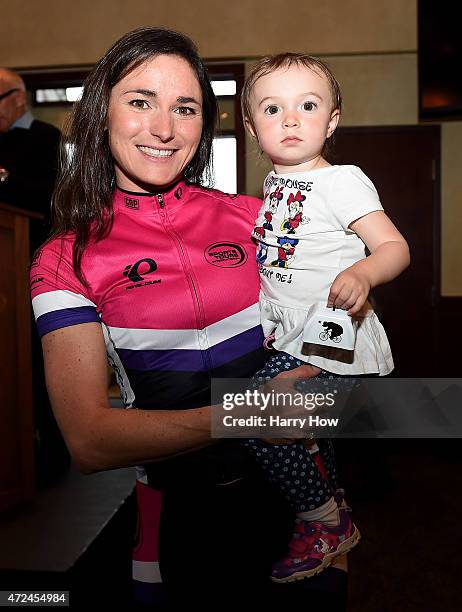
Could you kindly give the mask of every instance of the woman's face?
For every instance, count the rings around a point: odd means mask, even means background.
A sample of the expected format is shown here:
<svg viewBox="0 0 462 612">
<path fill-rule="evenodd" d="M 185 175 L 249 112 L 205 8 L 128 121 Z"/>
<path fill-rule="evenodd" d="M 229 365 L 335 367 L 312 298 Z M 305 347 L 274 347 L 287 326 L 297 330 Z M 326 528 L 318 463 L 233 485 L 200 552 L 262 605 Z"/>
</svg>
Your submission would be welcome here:
<svg viewBox="0 0 462 612">
<path fill-rule="evenodd" d="M 152 187 L 164 187 L 174 182 L 183 172 L 195 154 L 201 138 L 203 120 L 202 113 L 202 95 L 199 82 L 193 70 L 187 61 L 175 55 L 159 55 L 146 62 L 131 72 L 115 85 L 111 92 L 109 103 L 107 124 L 111 151 L 114 159 L 116 176 L 118 186 L 129 191 L 150 191 Z"/>
</svg>

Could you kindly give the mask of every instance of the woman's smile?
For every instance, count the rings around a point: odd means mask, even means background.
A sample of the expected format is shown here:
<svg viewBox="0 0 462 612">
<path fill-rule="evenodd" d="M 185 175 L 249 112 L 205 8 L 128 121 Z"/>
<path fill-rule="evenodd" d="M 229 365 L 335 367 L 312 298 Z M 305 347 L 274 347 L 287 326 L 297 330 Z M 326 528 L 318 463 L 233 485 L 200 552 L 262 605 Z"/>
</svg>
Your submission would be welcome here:
<svg viewBox="0 0 462 612">
<path fill-rule="evenodd" d="M 162 149 L 141 145 L 137 145 L 137 148 L 144 154 L 151 158 L 158 160 L 165 159 L 171 157 L 175 153 L 175 149 Z"/>
</svg>

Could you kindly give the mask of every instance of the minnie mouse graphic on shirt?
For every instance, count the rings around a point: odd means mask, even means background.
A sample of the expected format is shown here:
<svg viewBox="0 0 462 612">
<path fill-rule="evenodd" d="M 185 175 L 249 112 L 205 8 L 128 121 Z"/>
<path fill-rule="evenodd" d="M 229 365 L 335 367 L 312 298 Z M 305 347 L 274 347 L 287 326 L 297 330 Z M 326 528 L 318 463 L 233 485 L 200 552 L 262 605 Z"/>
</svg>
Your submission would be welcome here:
<svg viewBox="0 0 462 612">
<path fill-rule="evenodd" d="M 283 197 L 283 191 L 281 187 L 277 187 L 274 192 L 270 193 L 270 197 L 268 209 L 264 213 L 265 222 L 263 223 L 262 227 L 271 231 L 273 230 L 272 222 L 273 216 L 276 212 L 279 204 Z"/>
<path fill-rule="evenodd" d="M 285 230 L 289 234 L 295 234 L 299 226 L 310 222 L 309 218 L 303 215 L 303 203 L 307 196 L 302 195 L 300 191 L 297 191 L 296 195 L 290 193 L 287 201 L 288 211 L 288 215 L 281 224 L 281 230 Z"/>
</svg>

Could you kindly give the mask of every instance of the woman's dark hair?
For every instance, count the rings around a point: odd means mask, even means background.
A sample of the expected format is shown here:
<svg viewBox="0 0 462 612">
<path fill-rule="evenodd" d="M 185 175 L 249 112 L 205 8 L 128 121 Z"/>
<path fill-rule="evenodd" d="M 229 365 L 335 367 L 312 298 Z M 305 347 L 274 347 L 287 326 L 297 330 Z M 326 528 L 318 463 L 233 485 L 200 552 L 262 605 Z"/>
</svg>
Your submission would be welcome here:
<svg viewBox="0 0 462 612">
<path fill-rule="evenodd" d="M 115 185 L 115 171 L 106 128 L 109 100 L 112 88 L 129 73 L 144 63 L 159 55 L 175 55 L 187 61 L 196 75 L 201 88 L 203 100 L 202 105 L 203 127 L 200 141 L 197 151 L 185 170 L 184 178 L 192 183 L 199 184 L 211 181 L 211 152 L 217 117 L 217 103 L 207 74 L 198 54 L 196 45 L 185 35 L 165 28 L 145 27 L 129 32 L 114 44 L 95 66 L 84 82 L 83 96 L 75 105 L 60 151 L 60 171 L 53 199 L 53 222 L 51 238 L 70 232 L 76 233 L 73 248 L 73 267 L 78 278 L 86 285 L 81 268 L 82 255 L 90 239 L 100 240 L 109 232 L 112 225 L 112 198 Z"/>
</svg>

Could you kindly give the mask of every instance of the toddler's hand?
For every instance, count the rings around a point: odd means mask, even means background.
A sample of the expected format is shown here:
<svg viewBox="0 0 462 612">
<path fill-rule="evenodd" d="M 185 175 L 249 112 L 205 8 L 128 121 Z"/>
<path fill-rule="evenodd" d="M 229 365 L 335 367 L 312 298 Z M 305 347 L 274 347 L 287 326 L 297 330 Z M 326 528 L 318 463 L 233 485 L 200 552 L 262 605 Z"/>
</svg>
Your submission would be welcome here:
<svg viewBox="0 0 462 612">
<path fill-rule="evenodd" d="M 371 285 L 366 275 L 352 268 L 348 268 L 337 276 L 332 284 L 328 298 L 327 306 L 341 308 L 347 311 L 349 315 L 353 315 L 360 311 L 368 297 Z"/>
</svg>

